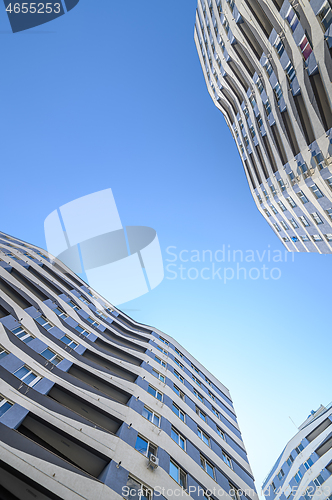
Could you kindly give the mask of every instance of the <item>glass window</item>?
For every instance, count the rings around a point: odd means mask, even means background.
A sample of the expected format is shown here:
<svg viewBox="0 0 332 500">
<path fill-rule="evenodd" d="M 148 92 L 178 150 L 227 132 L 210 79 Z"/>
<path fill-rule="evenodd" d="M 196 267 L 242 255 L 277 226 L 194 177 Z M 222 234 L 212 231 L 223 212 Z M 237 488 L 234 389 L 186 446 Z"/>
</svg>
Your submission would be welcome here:
<svg viewBox="0 0 332 500">
<path fill-rule="evenodd" d="M 78 324 L 75 328 L 76 331 L 77 329 L 77 331 L 85 336 L 88 336 L 90 332 L 89 333 L 86 329 L 79 325 Z"/>
<path fill-rule="evenodd" d="M 160 401 L 162 401 L 162 393 L 160 392 L 152 386 L 150 384 L 148 387 L 148 393 L 155 397 L 156 398 Z"/>
<path fill-rule="evenodd" d="M 218 427 L 217 428 L 217 432 L 220 437 L 225 440 L 225 435 L 223 431 Z"/>
<path fill-rule="evenodd" d="M 329 208 L 325 210 L 328 215 L 332 221 L 332 208 Z"/>
<path fill-rule="evenodd" d="M 173 402 L 172 406 L 172 410 L 184 423 L 185 421 L 185 415 L 179 407 Z"/>
<path fill-rule="evenodd" d="M 21 326 L 17 328 L 16 327 L 13 331 L 12 329 L 12 333 L 23 341 L 24 343 L 28 343 L 36 337 L 33 336 L 28 332 Z"/>
<path fill-rule="evenodd" d="M 284 475 L 284 473 L 282 469 L 281 468 L 277 475 L 279 480 L 281 481 Z"/>
<path fill-rule="evenodd" d="M 282 211 L 286 211 L 287 210 L 285 206 L 281 201 L 277 201 L 277 203 L 281 209 Z"/>
<path fill-rule="evenodd" d="M 203 442 L 209 446 L 210 446 L 210 440 L 209 436 L 208 436 L 199 428 L 197 428 L 197 432 L 198 436 Z"/>
<path fill-rule="evenodd" d="M 270 212 L 266 209 L 264 209 L 265 212 L 268 217 L 272 216 L 271 215 Z"/>
<path fill-rule="evenodd" d="M 215 401 L 215 397 L 213 393 L 209 391 L 209 395 L 211 398 L 211 399 Z"/>
<path fill-rule="evenodd" d="M 41 325 L 41 326 L 47 330 L 50 330 L 54 325 L 49 322 L 45 316 L 42 316 L 35 318 L 35 321 Z"/>
<path fill-rule="evenodd" d="M 62 361 L 64 359 L 59 356 L 59 355 L 48 348 L 41 352 L 41 354 L 42 356 L 49 361 L 56 365 Z"/>
<path fill-rule="evenodd" d="M 68 316 L 69 315 L 65 313 L 61 308 L 58 307 L 52 310 L 60 317 L 63 318 L 67 318 Z"/>
<path fill-rule="evenodd" d="M 325 233 L 325 237 L 327 241 L 332 241 L 332 234 L 330 233 L 326 234 Z"/>
<path fill-rule="evenodd" d="M 174 369 L 174 374 L 178 379 L 179 380 L 183 383 L 184 383 L 184 378 L 175 370 Z"/>
<path fill-rule="evenodd" d="M 138 435 L 136 440 L 135 449 L 146 456 L 148 449 L 148 441 L 144 439 L 140 436 Z"/>
<path fill-rule="evenodd" d="M 187 474 L 172 460 L 170 460 L 170 464 L 169 475 L 178 483 L 185 489 L 186 489 L 187 485 Z"/>
<path fill-rule="evenodd" d="M 294 460 L 292 456 L 293 455 L 290 455 L 287 460 L 287 464 L 290 466 L 291 466 Z"/>
<path fill-rule="evenodd" d="M 222 454 L 223 461 L 231 468 L 232 468 L 232 462 L 230 457 L 223 451 Z"/>
<path fill-rule="evenodd" d="M 325 180 L 329 188 L 332 190 L 332 175 L 331 177 Z"/>
<path fill-rule="evenodd" d="M 142 414 L 142 416 L 151 422 L 155 425 L 159 427 L 160 425 L 160 416 L 156 414 L 151 410 L 148 407 L 144 406 Z"/>
<path fill-rule="evenodd" d="M 306 469 L 307 471 L 311 466 L 312 468 L 313 463 L 312 459 L 309 457 L 305 463 L 304 461 L 304 466 Z"/>
<path fill-rule="evenodd" d="M 72 301 L 68 301 L 70 302 L 67 302 L 67 306 L 68 305 L 74 309 L 75 310 L 79 310 L 80 308 L 77 304 Z"/>
<path fill-rule="evenodd" d="M 304 448 L 301 442 L 295 449 L 296 453 L 299 454 L 303 451 Z"/>
<path fill-rule="evenodd" d="M 17 370 L 14 374 L 19 379 L 26 384 L 31 387 L 37 383 L 41 378 L 41 377 L 35 374 L 30 368 L 25 365 L 24 366 Z"/>
<path fill-rule="evenodd" d="M 311 500 L 311 499 L 313 495 L 313 493 L 309 487 L 305 492 L 303 496 L 304 496 L 305 500 Z M 332 498 L 329 497 L 327 500 L 332 500 Z"/>
<path fill-rule="evenodd" d="M 66 335 L 59 339 L 71 348 L 74 349 L 78 346 L 78 343 L 75 342 Z"/>
<path fill-rule="evenodd" d="M 203 403 L 204 403 L 204 399 L 203 396 L 194 389 L 194 393 L 197 398 Z"/>
<path fill-rule="evenodd" d="M 90 302 L 82 296 L 79 296 L 78 299 L 84 303 L 88 305 L 90 305 Z"/>
<path fill-rule="evenodd" d="M 278 179 L 278 182 L 282 191 L 285 191 L 286 189 L 286 187 L 282 179 Z"/>
<path fill-rule="evenodd" d="M 288 197 L 286 198 L 291 207 L 293 207 L 293 208 L 297 206 L 292 197 Z"/>
<path fill-rule="evenodd" d="M 182 369 L 184 369 L 184 367 L 180 361 L 175 358 L 174 359 L 175 363 Z"/>
<path fill-rule="evenodd" d="M 219 419 L 220 417 L 220 415 L 217 409 L 213 407 L 212 406 L 212 411 Z"/>
<path fill-rule="evenodd" d="M 294 477 L 296 482 L 298 483 L 300 482 L 302 478 L 302 474 L 300 470 L 298 470 Z"/>
<path fill-rule="evenodd" d="M 299 191 L 297 194 L 298 196 L 301 200 L 303 204 L 307 203 L 309 201 L 308 199 L 303 192 L 304 191 Z"/>
<path fill-rule="evenodd" d="M 152 490 L 131 477 L 129 475 L 126 485 L 125 492 L 122 496 L 128 500 L 151 500 L 153 495 L 153 491 Z"/>
<path fill-rule="evenodd" d="M 136 440 L 135 449 L 144 455 L 148 457 L 150 457 L 151 454 L 156 456 L 157 454 L 157 446 L 151 443 L 144 438 L 139 435 L 138 435 Z"/>
<path fill-rule="evenodd" d="M 311 225 L 309 223 L 305 216 L 299 216 L 300 221 L 302 222 L 303 226 L 307 227 Z"/>
<path fill-rule="evenodd" d="M 331 6 L 329 1 L 326 1 L 322 6 L 319 12 L 318 12 L 317 16 L 321 24 L 323 32 L 327 31 L 331 24 L 332 20 L 332 13 Z"/>
<path fill-rule="evenodd" d="M 184 437 L 173 427 L 171 429 L 171 437 L 184 451 L 185 449 L 185 443 L 186 441 Z"/>
<path fill-rule="evenodd" d="M 162 382 L 165 383 L 165 379 L 166 380 L 164 375 L 160 374 L 158 371 L 153 368 L 152 370 L 152 374 Z"/>
<path fill-rule="evenodd" d="M 161 337 L 159 337 L 159 340 L 164 343 L 164 344 L 169 345 L 169 342 L 165 339 Z"/>
<path fill-rule="evenodd" d="M 281 229 L 280 226 L 276 223 L 273 224 L 273 225 L 278 233 L 279 231 L 280 233 Z"/>
<path fill-rule="evenodd" d="M 283 227 L 285 230 L 289 230 L 289 226 L 287 225 L 285 221 L 281 220 L 280 222 Z"/>
<path fill-rule="evenodd" d="M 206 417 L 205 413 L 201 411 L 197 406 L 196 408 L 196 413 L 200 418 L 206 422 Z"/>
<path fill-rule="evenodd" d="M 167 350 L 166 350 L 160 346 L 158 345 L 156 345 L 156 348 L 161 352 L 166 355 L 168 354 Z"/>
<path fill-rule="evenodd" d="M 232 498 L 234 500 L 240 500 L 241 498 L 241 497 L 236 487 L 230 482 L 229 483 L 229 488 L 230 486 L 229 494 Z M 274 483 L 271 484 L 274 486 Z M 274 488 L 275 490 L 275 487 Z"/>
<path fill-rule="evenodd" d="M 95 320 L 91 317 L 87 317 L 89 318 L 86 318 L 86 322 L 87 320 L 92 326 L 96 327 L 100 326 L 100 323 Z"/>
<path fill-rule="evenodd" d="M 273 213 L 276 214 L 278 213 L 277 209 L 272 205 L 270 205 L 270 207 Z"/>
<path fill-rule="evenodd" d="M 0 417 L 8 410 L 13 406 L 13 403 L 10 402 L 5 398 L 1 395 L 0 396 Z"/>
<path fill-rule="evenodd" d="M 322 241 L 322 237 L 320 235 L 316 234 L 314 235 L 312 235 L 313 242 L 314 241 Z"/>
<path fill-rule="evenodd" d="M 166 363 L 156 356 L 155 357 L 155 361 L 161 365 L 161 366 L 166 367 Z"/>
<path fill-rule="evenodd" d="M 213 465 L 209 462 L 201 455 L 200 458 L 200 464 L 203 469 L 214 479 L 214 469 Z"/>
<path fill-rule="evenodd" d="M 192 376 L 192 380 L 194 380 L 194 381 L 197 385 L 201 386 L 201 382 L 193 375 Z"/>
<path fill-rule="evenodd" d="M 314 480 L 314 484 L 318 487 L 322 485 L 324 482 L 324 480 L 320 473 Z"/>
<path fill-rule="evenodd" d="M 313 193 L 317 199 L 318 199 L 324 196 L 323 194 L 316 184 L 313 184 L 313 186 L 310 186 L 310 188 Z"/>
<path fill-rule="evenodd" d="M 295 219 L 294 218 L 290 218 L 292 219 L 289 219 L 289 221 L 294 228 L 298 228 L 299 227 Z"/>
<path fill-rule="evenodd" d="M 311 216 L 317 225 L 323 224 L 323 221 L 320 216 L 317 212 L 315 212 L 311 214 Z"/>
<path fill-rule="evenodd" d="M 174 392 L 184 401 L 185 400 L 185 396 L 183 392 L 175 385 L 173 387 Z"/>
<path fill-rule="evenodd" d="M 309 237 L 306 235 L 302 235 L 301 238 L 302 241 L 309 241 Z"/>
<path fill-rule="evenodd" d="M 183 354 L 176 348 L 175 347 L 175 352 L 182 358 L 183 358 Z"/>
</svg>

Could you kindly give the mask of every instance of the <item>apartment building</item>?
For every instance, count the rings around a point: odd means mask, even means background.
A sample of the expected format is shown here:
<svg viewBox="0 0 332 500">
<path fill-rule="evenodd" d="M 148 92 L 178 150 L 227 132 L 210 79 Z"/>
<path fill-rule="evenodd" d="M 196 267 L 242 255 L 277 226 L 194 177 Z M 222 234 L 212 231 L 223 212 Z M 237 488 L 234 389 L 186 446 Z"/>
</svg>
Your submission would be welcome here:
<svg viewBox="0 0 332 500">
<path fill-rule="evenodd" d="M 257 500 L 253 476 L 229 391 L 173 338 L 150 326 L 139 324 L 108 302 L 63 264 L 38 247 L 0 233 L 0 498 L 9 500 L 34 498 L 58 500 L 99 499 L 168 499 L 178 496 L 232 500 Z"/>
<path fill-rule="evenodd" d="M 332 0 L 264 0 L 198 0 L 194 38 L 207 87 L 214 104 L 222 113 L 237 145 L 249 186 L 258 209 L 277 236 L 289 251 L 332 253 L 332 113 L 331 109 L 332 87 L 332 26 Z"/>
<path fill-rule="evenodd" d="M 308 417 L 299 428 L 298 433 L 289 441 L 264 482 L 262 489 L 266 500 L 283 500 L 287 499 L 298 500 L 332 500 L 332 403 L 326 407 L 322 405 L 317 411 L 312 411 Z"/>
</svg>

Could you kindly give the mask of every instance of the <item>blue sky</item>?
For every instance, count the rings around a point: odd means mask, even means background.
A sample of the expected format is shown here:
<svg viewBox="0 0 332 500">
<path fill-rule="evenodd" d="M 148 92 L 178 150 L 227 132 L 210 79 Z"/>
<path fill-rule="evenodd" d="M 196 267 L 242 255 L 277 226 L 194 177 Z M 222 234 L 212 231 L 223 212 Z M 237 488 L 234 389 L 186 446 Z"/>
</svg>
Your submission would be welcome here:
<svg viewBox="0 0 332 500">
<path fill-rule="evenodd" d="M 258 488 L 287 441 L 296 431 L 290 416 L 298 426 L 313 409 L 332 400 L 328 372 L 332 344 L 329 332 L 331 301 L 331 256 L 307 254 L 288 255 L 288 262 L 257 262 L 245 264 L 247 268 L 268 266 L 267 279 L 233 279 L 226 283 L 219 279 L 189 279 L 187 273 L 190 266 L 200 270 L 207 264 L 183 262 L 185 279 L 168 279 L 175 276 L 167 271 L 168 247 L 179 256 L 181 250 L 215 251 L 229 245 L 231 250 L 283 251 L 283 247 L 258 212 L 250 194 L 237 150 L 221 114 L 214 106 L 206 89 L 193 39 L 196 0 L 144 1 L 81 0 L 77 7 L 61 18 L 33 30 L 12 35 L 3 7 L 0 13 L 0 35 L 2 39 L 1 120 L 1 230 L 44 247 L 43 222 L 47 215 L 62 204 L 98 190 L 112 188 L 123 225 L 144 225 L 156 228 L 164 258 L 166 278 L 156 289 L 122 307 L 136 319 L 155 326 L 174 337 L 230 389 Z M 272 279 L 269 273 L 272 267 L 279 268 L 280 279 Z"/>
</svg>

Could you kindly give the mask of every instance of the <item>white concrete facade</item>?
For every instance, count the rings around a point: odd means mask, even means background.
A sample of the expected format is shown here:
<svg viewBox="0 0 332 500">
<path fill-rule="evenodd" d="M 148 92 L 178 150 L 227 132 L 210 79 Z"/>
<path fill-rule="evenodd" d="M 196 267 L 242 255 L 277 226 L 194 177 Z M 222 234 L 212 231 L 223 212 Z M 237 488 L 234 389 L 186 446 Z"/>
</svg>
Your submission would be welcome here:
<svg viewBox="0 0 332 500">
<path fill-rule="evenodd" d="M 299 427 L 299 431 L 288 443 L 262 486 L 263 493 L 266 499 L 272 500 L 287 499 L 297 500 L 301 498 L 305 500 L 323 500 L 332 498 L 332 403 L 326 407 L 322 405 L 316 412 L 312 412 L 303 424 Z"/>
<path fill-rule="evenodd" d="M 332 71 L 330 25 L 332 18 L 332 5 L 330 0 L 301 0 L 291 5 L 288 0 L 198 0 L 194 38 L 207 87 L 216 107 L 222 112 L 236 142 L 253 197 L 258 209 L 288 250 L 293 251 L 332 253 L 332 148 L 331 144 L 332 112 Z"/>
<path fill-rule="evenodd" d="M 186 496 L 199 500 L 207 491 L 212 499 L 257 500 L 253 478 L 228 389 L 171 337 L 154 328 L 139 324 L 124 314 L 88 286 L 62 263 L 37 247 L 0 233 L 0 498 L 26 500 L 30 491 L 38 499 L 134 499 L 141 492 L 146 499 Z M 156 457 L 156 468 L 151 467 L 151 454 Z M 126 495 L 128 484 L 132 495 Z M 177 470 L 180 477 L 173 478 Z"/>
</svg>

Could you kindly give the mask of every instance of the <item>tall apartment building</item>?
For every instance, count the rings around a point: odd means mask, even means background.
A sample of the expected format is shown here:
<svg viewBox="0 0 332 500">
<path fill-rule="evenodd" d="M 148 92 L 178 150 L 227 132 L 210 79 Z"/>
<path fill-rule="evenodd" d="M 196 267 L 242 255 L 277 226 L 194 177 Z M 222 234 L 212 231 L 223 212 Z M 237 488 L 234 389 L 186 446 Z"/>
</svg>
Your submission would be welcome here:
<svg viewBox="0 0 332 500">
<path fill-rule="evenodd" d="M 322 405 L 317 411 L 313 411 L 299 428 L 299 432 L 289 441 L 265 481 L 262 488 L 266 500 L 284 500 L 288 499 L 297 500 L 332 500 L 332 404 L 326 407 Z"/>
<path fill-rule="evenodd" d="M 332 89 L 332 26 L 332 4 L 331 0 L 205 0 L 198 0 L 194 37 L 208 90 L 217 108 L 222 112 L 236 142 L 251 191 L 258 209 L 289 251 L 301 251 L 325 253 L 332 253 L 332 113 L 331 109 Z"/>
<path fill-rule="evenodd" d="M 218 380 L 171 337 L 145 325 L 139 324 L 114 307 L 60 262 L 36 247 L 0 233 L 0 497 L 7 500 L 36 498 L 57 500 L 100 499 L 170 499 L 178 496 L 196 499 L 257 500 L 253 477 L 229 392 Z"/>
</svg>

